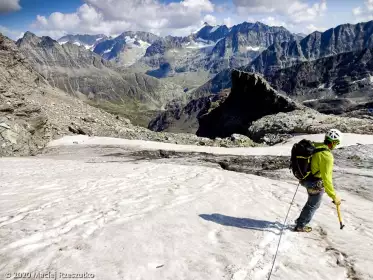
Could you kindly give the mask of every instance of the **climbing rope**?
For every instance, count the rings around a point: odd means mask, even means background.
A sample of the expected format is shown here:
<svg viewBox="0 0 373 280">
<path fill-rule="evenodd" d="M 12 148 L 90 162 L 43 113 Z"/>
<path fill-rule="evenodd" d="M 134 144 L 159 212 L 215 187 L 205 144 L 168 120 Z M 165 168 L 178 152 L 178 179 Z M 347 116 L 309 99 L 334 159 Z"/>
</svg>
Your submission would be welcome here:
<svg viewBox="0 0 373 280">
<path fill-rule="evenodd" d="M 300 185 L 299 183 L 295 192 L 286 216 L 283 224 L 282 227 L 279 240 L 276 251 L 273 261 L 272 265 L 268 278 L 268 280 L 270 280 L 273 271 L 277 256 L 278 252 L 282 237 L 283 233 L 288 217 L 289 214 L 295 198 Z"/>
</svg>

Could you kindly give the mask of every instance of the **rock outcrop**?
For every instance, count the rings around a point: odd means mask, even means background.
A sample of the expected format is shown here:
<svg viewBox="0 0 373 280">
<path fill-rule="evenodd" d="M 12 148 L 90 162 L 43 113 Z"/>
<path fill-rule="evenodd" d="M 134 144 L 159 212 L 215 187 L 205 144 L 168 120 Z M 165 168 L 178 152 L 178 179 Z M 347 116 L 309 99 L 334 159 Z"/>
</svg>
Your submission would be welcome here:
<svg viewBox="0 0 373 280">
<path fill-rule="evenodd" d="M 308 100 L 303 102 L 304 105 L 317 111 L 324 114 L 328 114 L 341 115 L 349 111 L 351 111 L 358 106 L 356 103 L 349 99 L 345 98 L 325 98 L 323 99 L 318 99 Z"/>
<path fill-rule="evenodd" d="M 373 134 L 373 123 L 371 120 L 346 117 L 341 117 L 333 115 L 327 115 L 321 114 L 311 109 L 303 109 L 285 113 L 280 113 L 266 116 L 252 123 L 248 131 L 248 136 L 256 142 L 264 142 L 268 144 L 272 144 L 277 143 L 279 139 L 288 137 L 294 134 L 307 134 L 324 133 L 328 130 L 334 128 L 341 130 L 344 133 Z"/>
<path fill-rule="evenodd" d="M 248 129 L 253 121 L 257 120 L 264 116 L 274 114 L 280 112 L 289 112 L 302 107 L 290 99 L 277 93 L 263 78 L 258 75 L 239 71 L 232 71 L 232 88 L 229 97 L 219 106 L 215 109 L 199 118 L 199 128 L 197 132 L 198 136 L 213 138 L 218 137 L 226 137 L 235 133 L 247 135 Z"/>
</svg>

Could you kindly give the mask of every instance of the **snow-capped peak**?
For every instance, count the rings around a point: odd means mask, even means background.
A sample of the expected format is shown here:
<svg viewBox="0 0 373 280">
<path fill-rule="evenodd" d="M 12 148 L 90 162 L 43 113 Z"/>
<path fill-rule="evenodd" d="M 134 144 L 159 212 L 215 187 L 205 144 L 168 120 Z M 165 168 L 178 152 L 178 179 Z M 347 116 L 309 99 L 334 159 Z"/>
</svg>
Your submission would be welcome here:
<svg viewBox="0 0 373 280">
<path fill-rule="evenodd" d="M 78 34 L 76 35 L 67 35 L 62 37 L 57 41 L 61 44 L 59 45 L 65 45 L 63 44 L 70 43 L 79 46 L 83 46 L 86 48 L 85 49 L 93 51 L 94 47 L 99 43 L 106 38 L 108 38 L 106 36 L 102 34 L 94 35 L 86 35 Z"/>
</svg>

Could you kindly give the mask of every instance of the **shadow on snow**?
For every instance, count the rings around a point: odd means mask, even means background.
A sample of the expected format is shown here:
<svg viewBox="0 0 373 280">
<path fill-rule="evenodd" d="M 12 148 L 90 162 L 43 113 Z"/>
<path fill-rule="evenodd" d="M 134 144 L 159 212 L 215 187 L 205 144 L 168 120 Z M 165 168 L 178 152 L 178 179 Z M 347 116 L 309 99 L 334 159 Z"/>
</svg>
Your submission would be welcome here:
<svg viewBox="0 0 373 280">
<path fill-rule="evenodd" d="M 214 213 L 210 215 L 208 214 L 204 214 L 198 215 L 205 220 L 217 223 L 224 226 L 228 226 L 252 230 L 272 232 L 273 233 L 279 235 L 282 228 L 283 228 L 283 224 L 278 222 L 273 222 L 248 218 L 242 218 L 232 217 Z"/>
</svg>

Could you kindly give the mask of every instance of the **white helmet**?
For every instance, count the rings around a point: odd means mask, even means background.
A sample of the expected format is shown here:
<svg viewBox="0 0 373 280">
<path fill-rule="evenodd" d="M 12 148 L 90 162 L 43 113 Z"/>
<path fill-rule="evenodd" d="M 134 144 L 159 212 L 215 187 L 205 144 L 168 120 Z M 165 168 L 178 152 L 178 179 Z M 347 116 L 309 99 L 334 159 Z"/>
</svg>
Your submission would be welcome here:
<svg viewBox="0 0 373 280">
<path fill-rule="evenodd" d="M 341 142 L 342 140 L 342 132 L 337 129 L 332 129 L 328 131 L 325 135 L 325 139 L 327 139 L 331 141 L 337 141 Z"/>
</svg>

